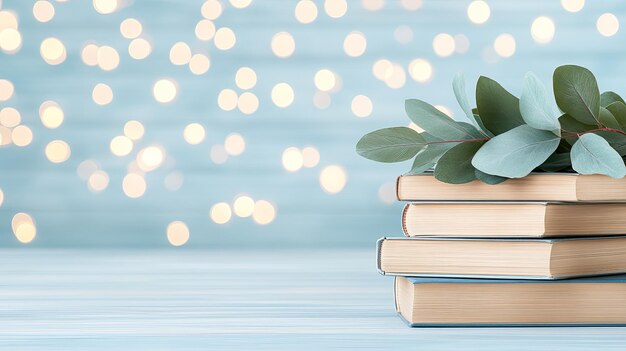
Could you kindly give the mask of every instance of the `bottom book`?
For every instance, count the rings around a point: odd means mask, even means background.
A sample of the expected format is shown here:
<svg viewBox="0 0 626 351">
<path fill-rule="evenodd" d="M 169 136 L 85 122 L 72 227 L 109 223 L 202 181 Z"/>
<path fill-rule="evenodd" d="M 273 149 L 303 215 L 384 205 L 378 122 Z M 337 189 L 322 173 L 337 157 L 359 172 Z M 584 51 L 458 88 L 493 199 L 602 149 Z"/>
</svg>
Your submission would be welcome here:
<svg viewBox="0 0 626 351">
<path fill-rule="evenodd" d="M 437 278 L 395 277 L 395 299 L 397 312 L 413 327 L 448 326 L 587 326 L 626 326 L 626 275 L 609 276 L 547 281 L 487 279 Z"/>
</svg>

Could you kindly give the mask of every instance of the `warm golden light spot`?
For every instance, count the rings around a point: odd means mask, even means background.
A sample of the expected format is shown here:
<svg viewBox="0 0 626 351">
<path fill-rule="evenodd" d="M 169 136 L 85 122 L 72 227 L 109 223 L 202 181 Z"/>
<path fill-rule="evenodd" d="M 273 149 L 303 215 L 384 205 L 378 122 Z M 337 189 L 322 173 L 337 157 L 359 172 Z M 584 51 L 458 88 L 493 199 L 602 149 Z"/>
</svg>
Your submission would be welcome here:
<svg viewBox="0 0 626 351">
<path fill-rule="evenodd" d="M 396 194 L 396 184 L 391 182 L 389 182 L 381 185 L 378 190 L 378 194 L 379 198 L 383 203 L 388 204 L 392 204 L 396 202 L 397 201 Z"/>
<path fill-rule="evenodd" d="M 124 135 L 130 139 L 133 140 L 138 140 L 142 138 L 145 132 L 143 124 L 138 121 L 134 120 L 130 120 L 125 123 L 124 128 Z"/>
<path fill-rule="evenodd" d="M 221 4 L 218 0 L 208 0 L 202 5 L 201 9 L 201 13 L 203 17 L 210 20 L 214 20 L 216 19 L 222 14 L 223 8 Z"/>
<path fill-rule="evenodd" d="M 317 18 L 318 12 L 317 7 L 313 1 L 309 0 L 300 0 L 297 4 L 295 10 L 295 16 L 298 22 L 304 24 L 308 24 L 313 22 Z"/>
<path fill-rule="evenodd" d="M 404 25 L 397 27 L 394 31 L 394 39 L 398 42 L 402 44 L 407 44 L 413 40 L 414 35 L 413 31 L 410 27 L 406 25 Z"/>
<path fill-rule="evenodd" d="M 240 134 L 236 133 L 230 133 L 226 138 L 224 144 L 224 148 L 227 153 L 232 156 L 237 156 L 242 154 L 245 150 L 246 145 L 245 144 L 245 139 Z"/>
<path fill-rule="evenodd" d="M 92 43 L 91 43 L 84 46 L 81 51 L 81 58 L 84 63 L 89 66 L 96 66 L 98 63 L 98 46 Z"/>
<path fill-rule="evenodd" d="M 64 112 L 61 108 L 56 102 L 52 101 L 44 101 L 40 106 L 39 110 L 39 114 L 42 124 L 46 127 L 52 129 L 58 128 L 63 123 L 64 119 Z"/>
<path fill-rule="evenodd" d="M 215 223 L 220 224 L 224 224 L 231 220 L 232 214 L 231 208 L 228 204 L 224 202 L 220 202 L 212 206 L 210 210 L 210 217 Z"/>
<path fill-rule="evenodd" d="M 252 2 L 252 0 L 230 0 L 231 5 L 236 8 L 241 9 L 248 7 Z"/>
<path fill-rule="evenodd" d="M 170 191 L 176 191 L 180 189 L 182 187 L 184 179 L 182 173 L 175 171 L 176 172 L 172 172 L 165 177 L 164 182 L 165 188 Z"/>
<path fill-rule="evenodd" d="M 433 68 L 430 62 L 424 59 L 419 58 L 411 61 L 409 65 L 409 69 L 408 70 L 410 75 L 416 82 L 423 83 L 429 82 L 432 78 L 433 72 Z"/>
<path fill-rule="evenodd" d="M 143 30 L 143 26 L 137 19 L 133 18 L 128 18 L 121 22 L 120 27 L 120 32 L 124 38 L 129 39 L 134 39 L 140 36 Z"/>
<path fill-rule="evenodd" d="M 88 187 L 90 191 L 94 193 L 104 191 L 108 187 L 109 183 L 109 177 L 107 173 L 101 170 L 97 170 L 90 175 L 88 179 Z"/>
<path fill-rule="evenodd" d="M 174 81 L 170 79 L 159 79 L 153 86 L 153 95 L 156 101 L 162 103 L 169 103 L 173 101 L 176 97 L 177 93 L 177 87 Z"/>
<path fill-rule="evenodd" d="M 145 174 L 145 171 L 142 170 L 138 164 L 137 160 L 136 159 L 128 163 L 127 168 L 127 172 L 130 174 L 138 174 L 142 176 L 146 175 Z"/>
<path fill-rule="evenodd" d="M 181 246 L 187 243 L 189 239 L 190 235 L 189 229 L 185 223 L 181 221 L 174 221 L 169 224 L 166 231 L 167 238 L 170 244 L 174 246 Z"/>
<path fill-rule="evenodd" d="M 386 59 L 380 59 L 375 62 L 372 68 L 372 72 L 375 77 L 380 80 L 385 80 L 392 71 L 393 63 Z"/>
<path fill-rule="evenodd" d="M 507 33 L 499 35 L 494 42 L 493 47 L 495 51 L 499 56 L 507 58 L 513 56 L 516 50 L 516 43 L 515 38 L 511 35 Z"/>
<path fill-rule="evenodd" d="M 447 57 L 454 53 L 455 49 L 455 41 L 453 37 L 449 34 L 445 33 L 440 33 L 434 37 L 433 42 L 433 48 L 436 54 L 441 57 Z"/>
<path fill-rule="evenodd" d="M 51 65 L 56 65 L 61 63 L 65 61 L 66 57 L 66 49 L 64 45 L 60 40 L 56 38 L 51 37 L 43 40 L 40 46 L 40 53 L 45 62 Z"/>
<path fill-rule="evenodd" d="M 203 54 L 194 54 L 191 58 L 189 62 L 189 68 L 192 73 L 196 75 L 200 75 L 205 73 L 209 70 L 210 66 L 210 61 L 209 57 Z"/>
<path fill-rule="evenodd" d="M 232 48 L 236 43 L 236 38 L 235 34 L 231 29 L 226 27 L 222 27 L 217 30 L 214 37 L 214 43 L 216 47 L 221 50 L 228 50 Z"/>
<path fill-rule="evenodd" d="M 77 170 L 77 174 L 80 178 L 84 180 L 88 180 L 91 175 L 95 172 L 99 170 L 99 165 L 93 160 L 85 160 L 78 165 Z"/>
<path fill-rule="evenodd" d="M 257 81 L 257 76 L 254 70 L 248 67 L 242 67 L 237 70 L 235 78 L 236 85 L 241 89 L 247 90 L 252 88 L 256 85 Z"/>
<path fill-rule="evenodd" d="M 347 11 L 348 6 L 346 0 L 324 0 L 324 8 L 327 15 L 333 18 L 339 18 L 345 15 Z"/>
<path fill-rule="evenodd" d="M 233 209 L 235 214 L 240 217 L 244 218 L 249 217 L 253 214 L 255 203 L 252 198 L 248 196 L 242 195 L 243 196 L 238 196 L 235 200 L 233 204 Z"/>
<path fill-rule="evenodd" d="M 385 0 L 361 0 L 362 5 L 366 10 L 371 11 L 377 11 L 381 10 L 384 6 L 385 4 Z"/>
<path fill-rule="evenodd" d="M 234 90 L 230 89 L 223 89 L 218 95 L 218 105 L 222 110 L 226 111 L 230 111 L 236 108 L 238 104 L 238 98 L 237 94 Z"/>
<path fill-rule="evenodd" d="M 294 39 L 290 33 L 286 32 L 280 32 L 275 34 L 272 38 L 271 43 L 271 47 L 272 51 L 277 57 L 282 58 L 286 58 L 292 55 L 295 50 L 295 43 Z"/>
<path fill-rule="evenodd" d="M 574 13 L 574 12 L 578 12 L 582 10 L 585 4 L 585 0 L 561 0 L 561 4 L 562 6 L 566 11 Z"/>
<path fill-rule="evenodd" d="M 270 223 L 274 220 L 276 215 L 276 211 L 274 207 L 270 202 L 263 200 L 259 200 L 254 204 L 254 208 L 252 216 L 255 222 L 260 225 L 266 225 Z"/>
<path fill-rule="evenodd" d="M 34 222 L 31 216 L 25 213 L 18 213 L 13 216 L 12 222 L 12 228 L 15 236 L 17 240 L 21 243 L 26 244 L 32 242 L 36 236 L 36 227 Z"/>
<path fill-rule="evenodd" d="M 12 130 L 10 138 L 15 145 L 20 147 L 29 146 L 33 139 L 33 134 L 30 128 L 24 125 L 19 125 Z"/>
<path fill-rule="evenodd" d="M 113 48 L 109 46 L 102 46 L 98 48 L 97 54 L 97 58 L 98 66 L 103 70 L 107 71 L 111 71 L 118 67 L 120 60 L 118 52 Z"/>
<path fill-rule="evenodd" d="M 190 47 L 186 43 L 182 42 L 176 42 L 171 48 L 169 54 L 169 58 L 171 63 L 175 65 L 183 65 L 188 64 L 190 60 L 192 55 Z"/>
<path fill-rule="evenodd" d="M 12 142 L 11 138 L 12 130 L 6 127 L 2 126 L 0 126 L 0 146 L 10 145 Z"/>
<path fill-rule="evenodd" d="M 118 0 L 93 0 L 93 6 L 96 11 L 101 14 L 110 14 L 114 12 L 118 9 L 119 3 L 118 5 Z"/>
<path fill-rule="evenodd" d="M 366 38 L 363 33 L 359 32 L 351 32 L 345 37 L 343 45 L 344 51 L 348 56 L 353 57 L 358 57 L 362 55 L 365 51 L 367 46 L 367 42 Z"/>
<path fill-rule="evenodd" d="M 216 28 L 213 22 L 207 19 L 204 19 L 199 21 L 196 25 L 195 29 L 195 33 L 196 37 L 200 40 L 207 41 L 211 40 L 215 36 Z"/>
<path fill-rule="evenodd" d="M 20 33 L 16 29 L 10 28 L 6 28 L 0 31 L 0 49 L 6 53 L 12 54 L 18 52 L 22 45 L 22 37 Z"/>
<path fill-rule="evenodd" d="M 598 19 L 596 25 L 598 31 L 601 35 L 606 37 L 610 37 L 614 35 L 618 32 L 619 28 L 619 20 L 614 14 L 610 13 L 603 13 Z"/>
<path fill-rule="evenodd" d="M 336 78 L 335 74 L 331 71 L 327 69 L 322 69 L 317 71 L 314 77 L 314 83 L 318 90 L 326 92 L 331 91 L 335 87 L 336 83 Z"/>
<path fill-rule="evenodd" d="M 407 10 L 411 11 L 415 11 L 422 7 L 422 0 L 401 0 L 401 5 Z"/>
<path fill-rule="evenodd" d="M 239 98 L 237 104 L 238 107 L 241 112 L 247 115 L 250 115 L 257 111 L 259 105 L 259 101 L 257 97 L 254 93 L 248 92 L 244 92 Z"/>
<path fill-rule="evenodd" d="M 441 112 L 447 115 L 447 116 L 452 118 L 453 114 L 451 110 L 448 108 L 442 105 L 435 105 L 434 107 Z"/>
<path fill-rule="evenodd" d="M 55 9 L 53 5 L 48 1 L 41 0 L 34 3 L 33 8 L 33 14 L 36 20 L 43 23 L 48 22 L 54 17 L 55 13 Z"/>
<path fill-rule="evenodd" d="M 351 105 L 351 109 L 354 115 L 361 118 L 370 116 L 373 110 L 373 106 L 372 102 L 370 98 L 364 95 L 358 95 L 353 98 Z"/>
<path fill-rule="evenodd" d="M 391 68 L 388 71 L 385 75 L 385 82 L 387 86 L 393 89 L 397 89 L 401 88 L 405 85 L 406 81 L 406 75 L 403 67 L 397 64 L 392 64 Z"/>
<path fill-rule="evenodd" d="M 144 195 L 147 188 L 146 182 L 143 176 L 139 174 L 133 173 L 129 173 L 123 178 L 122 188 L 125 195 L 130 198 L 138 198 Z"/>
<path fill-rule="evenodd" d="M 314 95 L 313 102 L 315 106 L 319 109 L 325 109 L 329 107 L 331 103 L 331 97 L 329 93 L 317 91 Z"/>
<path fill-rule="evenodd" d="M 476 0 L 471 2 L 467 9 L 467 15 L 471 22 L 477 24 L 481 24 L 486 23 L 490 16 L 490 8 L 488 4 L 484 1 L 480 0 Z"/>
<path fill-rule="evenodd" d="M 61 140 L 54 140 L 46 145 L 45 150 L 45 154 L 49 161 L 53 163 L 60 163 L 64 162 L 68 160 L 71 154 L 71 150 L 69 146 L 65 141 Z"/>
<path fill-rule="evenodd" d="M 198 123 L 191 123 L 185 127 L 183 132 L 183 136 L 186 142 L 192 145 L 196 145 L 201 143 L 205 139 L 206 133 L 204 127 Z"/>
<path fill-rule="evenodd" d="M 0 109 L 0 125 L 8 128 L 12 128 L 18 126 L 21 122 L 21 116 L 18 110 L 14 108 L 10 107 L 5 107 L 7 108 Z"/>
<path fill-rule="evenodd" d="M 210 157 L 212 161 L 216 164 L 221 164 L 225 163 L 228 159 L 228 154 L 225 149 L 223 145 L 213 145 L 211 148 L 210 153 Z"/>
<path fill-rule="evenodd" d="M 309 146 L 302 149 L 303 166 L 307 168 L 312 168 L 318 165 L 318 164 L 320 160 L 320 156 L 319 152 L 315 147 Z"/>
<path fill-rule="evenodd" d="M 149 146 L 139 151 L 136 161 L 138 166 L 142 171 L 147 172 L 152 171 L 156 169 L 161 166 L 165 159 L 165 152 L 161 147 L 152 145 L 154 146 Z"/>
<path fill-rule="evenodd" d="M 469 50 L 470 44 L 468 37 L 463 34 L 458 34 L 454 36 L 455 44 L 455 51 L 458 53 L 465 53 Z"/>
<path fill-rule="evenodd" d="M 134 145 L 131 139 L 125 136 L 116 136 L 111 140 L 110 145 L 110 150 L 113 155 L 121 157 L 128 155 L 132 150 Z"/>
<path fill-rule="evenodd" d="M 11 81 L 4 79 L 0 79 L 0 101 L 8 101 L 13 96 L 14 92 L 14 86 Z"/>
<path fill-rule="evenodd" d="M 283 151 L 282 156 L 282 164 L 285 170 L 289 172 L 295 172 L 299 170 L 303 167 L 304 159 L 303 161 L 303 156 L 301 152 L 298 148 L 294 147 L 289 147 Z"/>
<path fill-rule="evenodd" d="M 113 92 L 111 88 L 107 85 L 103 83 L 98 83 L 93 89 L 92 94 L 92 98 L 95 103 L 99 105 L 106 105 L 110 103 L 113 99 Z"/>
<path fill-rule="evenodd" d="M 142 38 L 138 38 L 131 41 L 128 48 L 129 55 L 136 60 L 140 60 L 144 59 L 150 55 L 152 51 L 151 44 L 146 40 Z"/>
<path fill-rule="evenodd" d="M 321 171 L 319 179 L 322 189 L 328 193 L 333 194 L 338 193 L 343 190 L 347 182 L 347 173 L 343 167 L 336 165 L 332 165 L 326 167 Z"/>
<path fill-rule="evenodd" d="M 271 92 L 271 98 L 273 102 L 276 106 L 281 108 L 285 108 L 289 106 L 293 103 L 294 99 L 294 92 L 290 85 L 286 83 L 277 83 L 273 88 Z"/>
<path fill-rule="evenodd" d="M 550 42 L 553 38 L 555 34 L 555 26 L 554 22 L 551 18 L 544 16 L 540 16 L 534 20 L 531 26 L 531 34 L 534 41 L 540 44 L 546 44 Z"/>
<path fill-rule="evenodd" d="M 18 28 L 18 20 L 17 16 L 13 12 L 4 10 L 5 11 L 0 11 L 0 32 L 5 29 L 11 28 L 17 30 Z M 0 3 L 0 9 L 1 7 L 1 1 Z"/>
</svg>

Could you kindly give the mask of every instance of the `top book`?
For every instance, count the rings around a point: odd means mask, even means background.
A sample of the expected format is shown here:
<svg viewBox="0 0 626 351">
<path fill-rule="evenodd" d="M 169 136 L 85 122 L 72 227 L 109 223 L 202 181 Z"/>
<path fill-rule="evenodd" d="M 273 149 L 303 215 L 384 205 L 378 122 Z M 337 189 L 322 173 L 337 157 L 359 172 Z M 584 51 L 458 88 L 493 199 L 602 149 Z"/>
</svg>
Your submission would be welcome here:
<svg viewBox="0 0 626 351">
<path fill-rule="evenodd" d="M 431 174 L 400 176 L 397 181 L 397 198 L 401 201 L 539 201 L 552 201 L 583 202 L 587 201 L 606 202 L 626 202 L 626 178 L 617 179 L 602 175 L 582 175 L 574 173 L 539 173 L 529 175 L 523 178 L 511 179 L 497 185 L 489 185 L 477 180 L 464 184 L 450 184 L 439 181 Z"/>
</svg>

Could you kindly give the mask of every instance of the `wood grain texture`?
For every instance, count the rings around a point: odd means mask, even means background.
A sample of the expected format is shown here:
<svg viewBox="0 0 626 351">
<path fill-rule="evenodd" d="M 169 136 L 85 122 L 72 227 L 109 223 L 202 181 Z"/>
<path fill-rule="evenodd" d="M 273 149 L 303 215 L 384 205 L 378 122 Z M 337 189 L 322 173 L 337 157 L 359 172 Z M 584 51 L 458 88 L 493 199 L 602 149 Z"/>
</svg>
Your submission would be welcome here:
<svg viewBox="0 0 626 351">
<path fill-rule="evenodd" d="M 3 263 L 0 267 L 0 350 L 316 350 L 356 349 L 361 350 L 556 350 L 622 350 L 626 340 L 626 328 L 408 328 L 396 315 L 393 302 L 393 278 L 378 275 L 374 268 L 374 250 L 279 251 L 121 250 L 6 250 L 0 250 Z"/>
</svg>

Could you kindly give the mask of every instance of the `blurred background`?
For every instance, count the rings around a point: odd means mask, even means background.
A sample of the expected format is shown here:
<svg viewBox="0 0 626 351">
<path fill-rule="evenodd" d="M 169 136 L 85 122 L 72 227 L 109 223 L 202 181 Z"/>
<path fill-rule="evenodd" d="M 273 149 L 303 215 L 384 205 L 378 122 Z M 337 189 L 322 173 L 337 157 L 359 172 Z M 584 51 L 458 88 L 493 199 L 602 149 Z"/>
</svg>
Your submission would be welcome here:
<svg viewBox="0 0 626 351">
<path fill-rule="evenodd" d="M 362 134 L 381 127 L 409 125 L 402 106 L 406 97 L 427 100 L 454 118 L 463 118 L 451 88 L 452 77 L 459 71 L 465 72 L 470 97 L 479 74 L 492 77 L 518 96 L 524 72 L 532 70 L 549 86 L 552 72 L 557 65 L 573 63 L 589 67 L 597 76 L 601 90 L 624 91 L 626 41 L 619 25 L 626 14 L 624 1 L 544 0 L 505 1 L 425 0 L 202 0 L 170 1 L 92 0 L 5 0 L 0 2 L 0 245 L 4 247 L 281 247 L 312 246 L 327 247 L 372 246 L 379 236 L 400 235 L 400 205 L 394 202 L 395 177 L 410 169 L 410 162 L 390 165 L 377 164 L 357 156 L 353 147 Z"/>
</svg>

